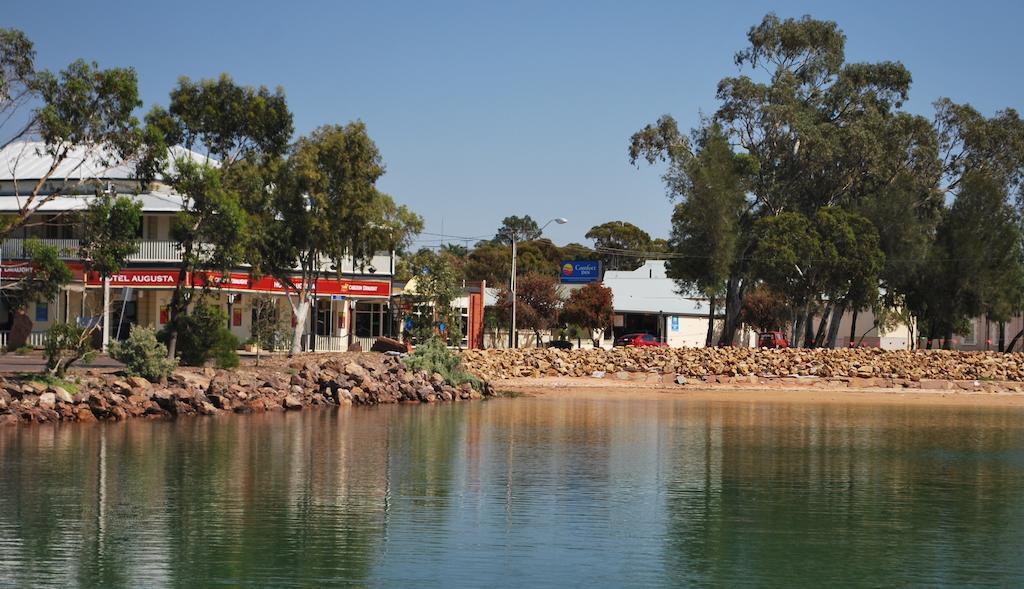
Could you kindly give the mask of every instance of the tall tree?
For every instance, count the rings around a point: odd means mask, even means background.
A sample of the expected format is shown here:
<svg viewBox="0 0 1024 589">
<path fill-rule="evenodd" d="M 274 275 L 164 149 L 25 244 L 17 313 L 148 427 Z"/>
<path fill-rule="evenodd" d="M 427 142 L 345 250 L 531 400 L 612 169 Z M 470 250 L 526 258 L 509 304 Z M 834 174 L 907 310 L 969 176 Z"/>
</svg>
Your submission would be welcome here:
<svg viewBox="0 0 1024 589">
<path fill-rule="evenodd" d="M 679 201 L 672 216 L 672 231 L 669 247 L 671 254 L 667 266 L 668 276 L 676 281 L 681 293 L 700 293 L 708 299 L 708 336 L 705 342 L 710 346 L 713 335 L 717 301 L 727 294 L 727 285 L 740 253 L 741 238 L 750 223 L 750 206 L 745 195 L 749 180 L 758 165 L 748 156 L 734 154 L 720 126 L 712 125 L 701 130 L 695 139 L 699 149 L 695 157 L 686 159 L 675 183 Z"/>
<path fill-rule="evenodd" d="M 914 125 L 900 125 L 904 119 L 898 110 L 908 95 L 911 76 L 899 62 L 845 63 L 845 36 L 835 23 L 807 18 L 782 20 L 771 13 L 748 32 L 748 47 L 736 54 L 736 64 L 764 74 L 726 77 L 718 85 L 719 107 L 712 120 L 723 127 L 725 135 L 757 163 L 757 173 L 752 176 L 748 194 L 751 222 L 748 230 L 741 232 L 739 253 L 731 267 L 726 285 L 726 325 L 720 342 L 733 342 L 743 295 L 751 286 L 755 221 L 786 213 L 798 213 L 810 220 L 819 208 L 837 206 L 853 211 L 862 200 L 879 192 L 879 187 L 900 178 L 897 170 L 918 171 L 915 159 L 928 150 L 893 148 L 898 142 L 886 138 Z M 671 197 L 683 194 L 688 187 L 687 162 L 694 156 L 672 117 L 666 116 L 632 136 L 630 159 L 667 162 L 666 187 Z"/>
<path fill-rule="evenodd" d="M 102 172 L 111 166 L 138 155 L 141 137 L 133 111 L 140 106 L 135 71 L 127 68 L 102 69 L 95 63 L 77 60 L 58 73 L 36 69 L 34 45 L 20 30 L 0 28 L 0 153 L 10 166 L 3 172 L 13 178 L 27 181 L 12 183 L 17 209 L 0 220 L 0 239 L 29 224 L 54 199 L 62 195 L 76 194 L 96 183 Z M 42 169 L 22 167 L 26 160 L 42 161 Z M 16 281 L 4 281 L 3 289 L 21 289 Z"/>
<path fill-rule="evenodd" d="M 102 349 L 106 352 L 110 339 L 110 277 L 121 270 L 130 256 L 136 252 L 140 240 L 139 233 L 142 217 L 141 204 L 126 196 L 115 196 L 106 192 L 99 192 L 96 197 L 89 205 L 83 216 L 83 235 L 80 246 L 80 253 L 87 271 L 99 273 L 103 284 L 103 304 Z"/>
<path fill-rule="evenodd" d="M 377 190 L 375 183 L 385 171 L 380 153 L 361 122 L 320 127 L 298 141 L 292 149 L 269 196 L 269 206 L 261 222 L 269 229 L 261 246 L 263 270 L 276 277 L 285 287 L 296 320 L 290 354 L 299 353 L 310 305 L 318 280 L 329 272 L 332 264 L 339 272 L 345 259 L 354 259 L 358 265 L 380 251 L 391 251 L 408 242 L 412 236 L 422 230 L 422 220 L 406 208 L 395 204 L 392 198 Z"/>
<path fill-rule="evenodd" d="M 531 329 L 534 333 L 537 345 L 541 345 L 541 332 L 554 327 L 557 323 L 562 304 L 558 291 L 558 282 L 555 277 L 539 274 L 525 274 L 517 279 L 516 292 L 517 310 L 517 327 Z M 498 306 L 507 317 L 511 312 L 512 297 L 509 289 L 503 289 L 499 296 Z"/>
<path fill-rule="evenodd" d="M 975 170 L 965 174 L 958 183 L 957 196 L 939 228 L 928 266 L 929 270 L 924 276 L 922 319 L 929 338 L 943 339 L 945 347 L 949 348 L 954 333 L 970 333 L 970 318 L 986 315 L 997 320 L 1007 320 L 1011 310 L 1020 308 L 1020 293 L 1024 288 L 1024 274 L 1020 215 L 1007 201 L 1005 185 L 985 171 Z"/>
<path fill-rule="evenodd" d="M 251 209 L 245 210 L 240 190 L 259 185 L 261 195 L 292 135 L 292 117 L 281 89 L 271 92 L 266 88 L 238 87 L 227 74 L 217 79 L 195 82 L 183 77 L 171 93 L 169 109 L 156 107 L 146 117 L 146 150 L 139 164 L 139 176 L 144 181 L 160 175 L 181 199 L 182 209 L 174 218 L 172 236 L 180 248 L 181 260 L 178 266 L 178 277 L 169 307 L 168 352 L 172 358 L 176 353 L 179 323 L 193 302 L 196 286 L 193 276 L 225 273 L 246 259 L 250 238 L 247 229 L 254 227 L 248 218 L 261 212 L 256 208 L 259 198 L 249 194 Z M 217 285 L 216 280 L 203 280 L 204 290 Z M 179 145 L 190 151 L 171 149 Z"/>
<path fill-rule="evenodd" d="M 511 244 L 513 239 L 518 242 L 535 240 L 540 238 L 542 234 L 541 230 L 537 222 L 528 215 L 521 217 L 512 215 L 503 219 L 502 224 L 499 228 L 493 239 L 494 242 L 507 245 Z"/>
<path fill-rule="evenodd" d="M 633 224 L 625 221 L 610 221 L 593 227 L 586 233 L 585 238 L 593 240 L 595 249 L 599 252 L 606 270 L 634 270 L 645 262 L 644 253 L 650 250 L 652 241 L 651 236 L 645 231 Z"/>
</svg>

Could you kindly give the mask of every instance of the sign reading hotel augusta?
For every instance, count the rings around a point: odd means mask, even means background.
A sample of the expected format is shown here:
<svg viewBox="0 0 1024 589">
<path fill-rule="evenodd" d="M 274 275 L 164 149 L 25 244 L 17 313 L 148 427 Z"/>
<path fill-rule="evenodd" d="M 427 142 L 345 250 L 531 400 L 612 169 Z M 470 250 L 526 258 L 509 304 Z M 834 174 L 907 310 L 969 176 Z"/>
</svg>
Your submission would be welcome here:
<svg viewBox="0 0 1024 589">
<path fill-rule="evenodd" d="M 595 282 L 600 280 L 601 276 L 601 265 L 600 261 L 589 261 L 576 260 L 561 262 L 560 279 L 562 283 L 577 284 Z"/>
<path fill-rule="evenodd" d="M 285 292 L 285 286 L 274 277 L 264 277 L 254 280 L 248 274 L 242 273 L 233 273 L 226 275 L 215 273 L 195 273 L 191 278 L 191 284 L 200 287 L 207 285 L 227 290 L 257 292 L 280 293 Z M 354 298 L 367 297 L 388 298 L 391 292 L 391 284 L 387 281 L 356 280 L 346 279 L 322 279 L 317 281 L 314 291 L 319 296 L 340 295 L 347 295 Z M 163 288 L 173 288 L 177 281 L 179 271 L 171 269 L 138 270 L 134 269 L 120 272 L 112 276 L 110 283 L 112 287 Z M 88 277 L 88 286 L 97 286 L 102 284 L 101 276 L 92 272 Z M 294 278 L 294 285 L 299 286 L 299 278 Z"/>
</svg>

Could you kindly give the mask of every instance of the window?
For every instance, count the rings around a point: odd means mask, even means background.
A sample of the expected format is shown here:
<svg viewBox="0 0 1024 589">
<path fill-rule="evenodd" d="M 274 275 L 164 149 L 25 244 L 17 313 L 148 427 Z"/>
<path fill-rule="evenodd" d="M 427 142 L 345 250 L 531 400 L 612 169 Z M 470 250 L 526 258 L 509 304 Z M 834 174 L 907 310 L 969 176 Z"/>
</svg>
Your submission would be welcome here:
<svg viewBox="0 0 1024 589">
<path fill-rule="evenodd" d="M 35 322 L 44 322 L 48 321 L 48 311 L 49 305 L 45 303 L 39 303 L 36 305 L 35 316 Z"/>
<path fill-rule="evenodd" d="M 383 334 L 382 330 L 384 319 L 384 308 L 383 304 L 378 303 L 356 302 L 354 322 L 355 335 L 358 337 L 374 337 Z"/>
<path fill-rule="evenodd" d="M 151 240 L 155 240 L 158 238 L 159 222 L 159 217 L 151 215 L 145 217 L 145 238 Z"/>
</svg>

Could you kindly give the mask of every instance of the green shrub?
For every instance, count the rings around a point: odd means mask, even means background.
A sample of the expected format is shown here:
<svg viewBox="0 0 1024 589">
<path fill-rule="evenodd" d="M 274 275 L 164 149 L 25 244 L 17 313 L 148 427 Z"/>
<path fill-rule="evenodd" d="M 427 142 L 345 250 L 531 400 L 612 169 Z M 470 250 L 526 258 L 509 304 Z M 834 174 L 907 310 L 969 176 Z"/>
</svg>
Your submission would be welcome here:
<svg viewBox="0 0 1024 589">
<path fill-rule="evenodd" d="M 88 364 L 97 354 L 91 345 L 91 331 L 71 323 L 55 323 L 47 330 L 44 342 L 44 356 L 46 360 L 46 369 L 49 373 L 62 378 L 69 367 L 74 363 L 81 360 Z"/>
<path fill-rule="evenodd" d="M 109 349 L 111 357 L 125 364 L 127 374 L 135 376 L 139 376 L 155 382 L 169 375 L 177 365 L 176 361 L 167 357 L 168 352 L 166 346 L 158 341 L 155 330 L 151 328 L 133 325 L 127 339 L 122 342 L 114 342 Z"/>
<path fill-rule="evenodd" d="M 457 386 L 469 382 L 474 389 L 482 390 L 483 384 L 481 380 L 464 369 L 460 355 L 450 350 L 441 339 L 434 337 L 416 346 L 414 353 L 404 359 L 407 368 L 415 370 L 422 370 L 429 373 L 439 373 L 449 385 Z"/>
<path fill-rule="evenodd" d="M 227 315 L 222 309 L 200 302 L 188 314 L 184 314 L 177 319 L 178 325 L 177 352 L 183 365 L 202 366 L 212 359 L 218 367 L 225 368 L 237 367 L 239 363 L 237 349 L 240 344 L 238 338 L 233 335 L 227 327 Z M 163 332 L 161 340 L 166 342 L 166 332 Z"/>
</svg>

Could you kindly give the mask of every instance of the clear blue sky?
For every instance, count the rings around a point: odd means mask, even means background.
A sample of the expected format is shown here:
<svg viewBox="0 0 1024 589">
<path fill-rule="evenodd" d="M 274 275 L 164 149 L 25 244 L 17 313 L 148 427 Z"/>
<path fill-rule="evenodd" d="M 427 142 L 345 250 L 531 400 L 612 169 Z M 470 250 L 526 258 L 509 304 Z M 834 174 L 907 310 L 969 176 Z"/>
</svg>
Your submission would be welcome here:
<svg viewBox="0 0 1024 589">
<path fill-rule="evenodd" d="M 731 57 L 745 45 L 745 32 L 771 10 L 783 17 L 807 14 L 837 21 L 848 37 L 847 58 L 853 61 L 900 60 L 915 76 L 908 109 L 929 114 L 931 102 L 942 95 L 971 103 L 987 114 L 1008 106 L 1021 109 L 1024 96 L 1019 35 L 1024 13 L 1021 2 L 763 2 L 718 1 L 691 8 L 688 2 L 321 2 L 57 2 L 10 2 L 0 12 L 0 26 L 22 28 L 36 42 L 39 66 L 56 69 L 81 56 L 107 66 L 131 66 L 137 70 L 146 107 L 165 102 L 179 75 L 201 78 L 228 72 L 241 84 L 284 86 L 299 134 L 325 123 L 365 120 L 389 167 L 379 186 L 423 215 L 429 232 L 469 236 L 492 235 L 504 216 L 527 213 L 542 222 L 555 216 L 569 217 L 570 225 L 551 225 L 546 234 L 559 243 L 581 240 L 589 227 L 610 220 L 630 220 L 659 238 L 668 235 L 670 209 L 656 168 L 630 166 L 625 155 L 630 134 L 667 112 L 687 127 L 715 109 L 716 81 L 737 71 Z"/>
</svg>

